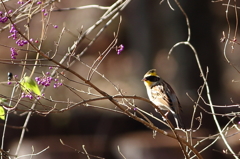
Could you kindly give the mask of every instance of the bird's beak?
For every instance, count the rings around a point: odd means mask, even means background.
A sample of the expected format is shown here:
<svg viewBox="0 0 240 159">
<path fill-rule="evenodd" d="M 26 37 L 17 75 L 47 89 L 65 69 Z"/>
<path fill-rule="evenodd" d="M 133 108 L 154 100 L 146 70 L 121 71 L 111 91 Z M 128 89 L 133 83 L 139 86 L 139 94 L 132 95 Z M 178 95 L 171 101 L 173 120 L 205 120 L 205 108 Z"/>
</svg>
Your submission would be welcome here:
<svg viewBox="0 0 240 159">
<path fill-rule="evenodd" d="M 146 78 L 144 78 L 140 81 L 146 81 Z"/>
</svg>

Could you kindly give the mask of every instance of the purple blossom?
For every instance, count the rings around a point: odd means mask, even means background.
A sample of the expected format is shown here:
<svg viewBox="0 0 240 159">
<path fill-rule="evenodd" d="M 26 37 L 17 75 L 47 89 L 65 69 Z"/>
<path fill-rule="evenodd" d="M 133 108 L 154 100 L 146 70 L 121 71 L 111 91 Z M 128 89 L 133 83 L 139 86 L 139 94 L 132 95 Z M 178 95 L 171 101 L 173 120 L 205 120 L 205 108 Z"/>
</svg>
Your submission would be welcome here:
<svg viewBox="0 0 240 159">
<path fill-rule="evenodd" d="M 48 14 L 46 10 L 44 9 L 40 10 L 42 11 L 44 16 L 47 16 Z"/>
<path fill-rule="evenodd" d="M 51 82 L 54 81 L 56 82 L 54 84 L 53 87 L 56 88 L 62 85 L 62 83 L 57 81 L 59 80 L 57 78 L 55 79 L 50 76 L 47 75 L 51 75 L 49 74 L 51 73 L 47 72 L 46 71 L 45 76 L 39 77 L 35 77 L 35 79 L 38 85 L 46 86 L 44 87 L 50 86 Z"/>
<path fill-rule="evenodd" d="M 27 96 L 29 99 L 33 99 L 33 95 L 31 94 L 27 94 Z"/>
<path fill-rule="evenodd" d="M 3 23 L 7 22 L 8 18 L 9 17 L 0 17 L 0 22 Z"/>
<path fill-rule="evenodd" d="M 25 93 L 23 92 L 22 91 L 21 97 L 24 98 L 25 97 Z"/>
<path fill-rule="evenodd" d="M 19 54 L 17 53 L 15 48 L 10 48 L 11 53 L 11 57 L 12 59 L 16 59 L 16 56 Z"/>
<path fill-rule="evenodd" d="M 17 35 L 18 31 L 16 30 L 14 25 L 11 25 L 10 31 L 8 31 L 12 34 L 9 36 L 7 37 L 9 38 L 13 38 L 11 39 L 16 40 L 17 39 Z"/>
<path fill-rule="evenodd" d="M 124 49 L 124 46 L 122 44 L 118 46 L 117 48 L 117 52 L 118 56 Z"/>
<path fill-rule="evenodd" d="M 22 98 L 26 98 L 33 99 L 33 95 L 30 93 L 26 93 L 22 92 L 21 96 Z"/>
<path fill-rule="evenodd" d="M 20 39 L 19 38 L 16 42 L 17 45 L 19 46 L 23 46 L 29 43 L 28 42 L 28 41 Z"/>
<path fill-rule="evenodd" d="M 18 38 L 18 32 L 15 27 L 14 25 L 11 25 L 10 31 L 8 31 L 12 34 L 11 35 L 7 37 L 9 38 L 13 38 L 11 39 L 16 40 L 16 44 L 19 46 L 23 46 L 29 43 L 28 42 L 27 40 L 19 39 Z"/>
<path fill-rule="evenodd" d="M 21 4 L 24 4 L 24 2 L 20 0 L 16 3 L 23 5 Z"/>
<path fill-rule="evenodd" d="M 57 82 L 55 83 L 54 83 L 53 87 L 56 88 L 60 87 L 61 85 L 62 87 L 62 83 L 61 82 Z"/>
<path fill-rule="evenodd" d="M 0 22 L 3 23 L 7 22 L 8 18 L 6 12 L 3 16 L 3 12 L 0 11 Z M 9 11 L 11 11 L 10 9 Z"/>
</svg>

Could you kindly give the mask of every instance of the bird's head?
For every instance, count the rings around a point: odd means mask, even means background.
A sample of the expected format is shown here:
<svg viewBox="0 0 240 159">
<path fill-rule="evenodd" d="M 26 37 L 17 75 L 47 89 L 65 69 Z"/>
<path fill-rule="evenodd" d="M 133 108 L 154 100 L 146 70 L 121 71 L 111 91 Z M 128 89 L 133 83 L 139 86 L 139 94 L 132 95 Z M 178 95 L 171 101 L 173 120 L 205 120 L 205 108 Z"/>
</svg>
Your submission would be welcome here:
<svg viewBox="0 0 240 159">
<path fill-rule="evenodd" d="M 161 78 L 157 75 L 156 70 L 157 69 L 152 69 L 148 71 L 144 76 L 142 80 L 143 81 L 144 81 L 145 86 L 146 86 L 150 87 L 156 84 L 156 81 L 157 83 L 160 79 Z"/>
</svg>

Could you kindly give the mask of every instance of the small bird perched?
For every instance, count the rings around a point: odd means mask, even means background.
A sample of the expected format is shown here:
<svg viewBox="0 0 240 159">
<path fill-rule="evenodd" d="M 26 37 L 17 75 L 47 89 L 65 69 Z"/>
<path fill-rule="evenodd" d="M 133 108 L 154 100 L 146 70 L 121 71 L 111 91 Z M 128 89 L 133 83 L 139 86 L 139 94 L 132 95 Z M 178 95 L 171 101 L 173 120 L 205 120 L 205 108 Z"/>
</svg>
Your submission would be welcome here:
<svg viewBox="0 0 240 159">
<path fill-rule="evenodd" d="M 177 97 L 174 91 L 169 84 L 159 77 L 156 72 L 156 69 L 151 69 L 145 74 L 143 79 L 141 80 L 145 82 L 144 83 L 146 87 L 148 96 L 151 102 L 152 102 L 158 107 L 162 110 L 167 110 L 166 117 L 169 112 L 170 111 L 173 115 L 175 119 L 177 127 L 178 129 L 180 124 L 180 128 L 184 128 L 185 130 L 185 127 L 183 123 L 180 115 L 180 111 L 182 111 L 181 106 Z"/>
</svg>

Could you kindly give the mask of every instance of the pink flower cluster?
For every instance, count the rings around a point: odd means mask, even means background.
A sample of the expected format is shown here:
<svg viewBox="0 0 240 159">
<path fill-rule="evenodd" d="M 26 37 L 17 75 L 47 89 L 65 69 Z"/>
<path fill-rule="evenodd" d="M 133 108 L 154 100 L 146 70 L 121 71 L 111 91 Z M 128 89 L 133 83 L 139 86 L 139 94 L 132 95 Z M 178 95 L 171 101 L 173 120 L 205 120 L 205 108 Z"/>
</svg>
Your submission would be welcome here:
<svg viewBox="0 0 240 159">
<path fill-rule="evenodd" d="M 58 87 L 62 86 L 62 83 L 57 80 L 59 79 L 55 78 L 54 78 L 50 76 L 49 77 L 50 73 L 48 72 L 46 72 L 44 76 L 40 77 L 35 77 L 35 79 L 38 85 L 41 85 L 46 87 L 50 86 L 50 85 L 52 81 L 54 82 L 53 86 L 54 88 L 58 88 Z"/>
<path fill-rule="evenodd" d="M 5 13 L 4 15 L 3 12 L 0 11 L 0 22 L 3 23 L 7 22 L 8 20 L 7 14 Z"/>
<path fill-rule="evenodd" d="M 11 53 L 11 57 L 12 59 L 16 59 L 16 56 L 19 54 L 17 53 L 15 48 L 10 48 Z"/>
<path fill-rule="evenodd" d="M 26 93 L 22 92 L 21 96 L 22 98 L 26 98 L 33 99 L 33 97 L 34 97 L 32 93 L 28 92 L 30 93 Z M 42 96 L 37 96 L 35 97 L 39 100 L 41 97 Z M 41 95 L 44 96 L 44 94 Z"/>
<path fill-rule="evenodd" d="M 9 38 L 13 38 L 11 39 L 16 40 L 16 44 L 19 46 L 23 46 L 29 43 L 28 42 L 27 40 L 18 39 L 18 32 L 15 27 L 14 25 L 11 25 L 10 31 L 8 31 L 12 34 L 11 35 L 7 37 Z"/>
<path fill-rule="evenodd" d="M 118 56 L 124 49 L 124 46 L 122 44 L 118 46 L 117 48 L 117 52 Z"/>
</svg>

